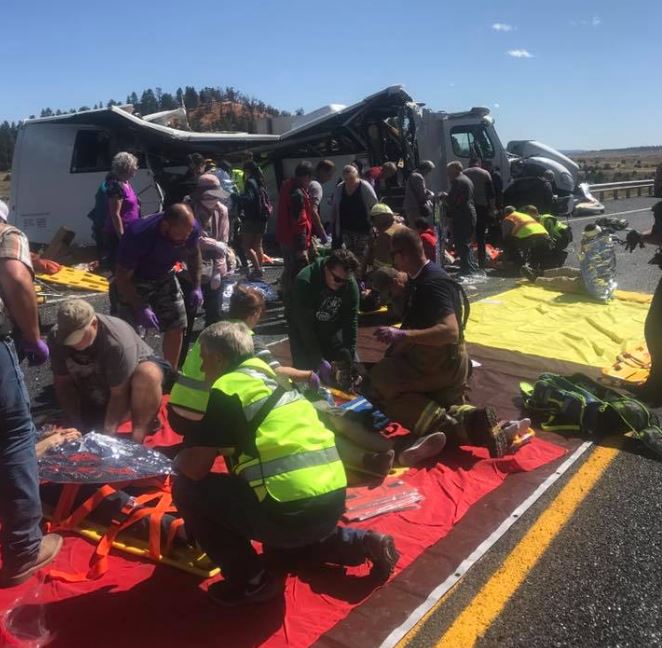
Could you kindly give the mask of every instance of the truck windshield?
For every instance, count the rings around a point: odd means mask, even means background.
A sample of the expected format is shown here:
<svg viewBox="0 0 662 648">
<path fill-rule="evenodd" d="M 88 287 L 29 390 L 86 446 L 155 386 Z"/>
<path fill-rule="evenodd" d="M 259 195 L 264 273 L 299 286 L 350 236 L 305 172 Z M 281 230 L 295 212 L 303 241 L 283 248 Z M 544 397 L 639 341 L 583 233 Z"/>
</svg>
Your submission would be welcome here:
<svg viewBox="0 0 662 648">
<path fill-rule="evenodd" d="M 481 125 L 476 125 L 472 126 L 456 126 L 451 129 L 451 141 L 454 155 L 460 158 L 465 158 L 478 157 L 482 159 L 493 159 L 495 154 L 494 147 L 485 128 Z"/>
</svg>

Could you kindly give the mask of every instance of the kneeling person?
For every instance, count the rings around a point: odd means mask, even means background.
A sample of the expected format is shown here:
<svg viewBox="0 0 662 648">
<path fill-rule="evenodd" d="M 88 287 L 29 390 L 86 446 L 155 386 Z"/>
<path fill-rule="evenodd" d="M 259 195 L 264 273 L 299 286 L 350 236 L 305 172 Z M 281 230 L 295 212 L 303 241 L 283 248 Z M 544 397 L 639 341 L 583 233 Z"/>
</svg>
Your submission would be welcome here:
<svg viewBox="0 0 662 648">
<path fill-rule="evenodd" d="M 170 368 L 136 333 L 131 326 L 119 318 L 95 313 L 94 308 L 85 300 L 73 299 L 62 304 L 57 315 L 57 324 L 49 340 L 56 398 L 72 425 L 81 429 L 96 429 L 111 434 L 116 433 L 118 426 L 130 417 L 134 441 L 143 442 L 161 405 L 163 382 Z"/>
<path fill-rule="evenodd" d="M 312 405 L 296 391 L 279 386 L 274 372 L 267 364 L 255 357 L 250 331 L 245 325 L 222 322 L 208 328 L 199 336 L 202 366 L 207 381 L 212 387 L 206 412 L 197 429 L 188 434 L 185 448 L 174 462 L 179 473 L 174 484 L 174 499 L 188 529 L 211 559 L 221 567 L 226 580 L 210 585 L 209 594 L 220 605 L 232 605 L 264 601 L 278 596 L 281 589 L 267 573 L 251 542 L 254 538 L 270 548 L 285 549 L 306 548 L 321 561 L 344 565 L 358 565 L 370 559 L 374 571 L 387 578 L 399 558 L 392 538 L 369 531 L 337 526 L 345 507 L 346 476 L 335 446 L 333 433 L 321 423 Z M 212 474 L 211 469 L 219 452 L 230 457 L 231 474 Z"/>
</svg>

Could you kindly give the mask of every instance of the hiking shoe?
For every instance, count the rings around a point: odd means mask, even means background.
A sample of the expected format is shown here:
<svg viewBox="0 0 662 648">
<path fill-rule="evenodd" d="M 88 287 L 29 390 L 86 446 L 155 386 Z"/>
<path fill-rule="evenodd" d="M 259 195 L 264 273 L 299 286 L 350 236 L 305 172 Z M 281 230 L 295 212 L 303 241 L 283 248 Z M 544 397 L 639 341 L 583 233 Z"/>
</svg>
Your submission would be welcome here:
<svg viewBox="0 0 662 648">
<path fill-rule="evenodd" d="M 265 570 L 257 584 L 247 583 L 241 586 L 235 585 L 229 581 L 225 580 L 219 581 L 209 586 L 208 593 L 213 602 L 220 606 L 227 607 L 233 607 L 264 603 L 268 602 L 283 594 L 283 583 L 275 578 Z"/>
<path fill-rule="evenodd" d="M 432 434 L 421 437 L 408 447 L 401 451 L 398 456 L 398 462 L 401 466 L 410 467 L 417 465 L 441 453 L 446 444 L 446 435 L 442 432 L 437 432 Z"/>
<path fill-rule="evenodd" d="M 394 450 L 389 450 L 385 452 L 380 452 L 366 453 L 364 454 L 362 463 L 366 473 L 382 478 L 388 475 L 393 466 L 395 455 Z"/>
<path fill-rule="evenodd" d="M 374 531 L 368 530 L 363 538 L 362 545 L 367 559 L 372 562 L 371 575 L 386 580 L 392 573 L 396 565 L 400 555 L 395 546 L 393 536 L 380 534 Z"/>
<path fill-rule="evenodd" d="M 535 283 L 538 276 L 536 272 L 527 264 L 524 264 L 520 269 L 520 275 L 531 283 Z"/>
<path fill-rule="evenodd" d="M 42 536 L 40 547 L 37 556 L 32 560 L 19 567 L 15 570 L 11 572 L 6 572 L 4 568 L 0 573 L 0 587 L 5 588 L 17 586 L 26 581 L 41 569 L 51 563 L 56 557 L 61 549 L 63 544 L 63 540 L 62 536 L 53 533 Z"/>
</svg>

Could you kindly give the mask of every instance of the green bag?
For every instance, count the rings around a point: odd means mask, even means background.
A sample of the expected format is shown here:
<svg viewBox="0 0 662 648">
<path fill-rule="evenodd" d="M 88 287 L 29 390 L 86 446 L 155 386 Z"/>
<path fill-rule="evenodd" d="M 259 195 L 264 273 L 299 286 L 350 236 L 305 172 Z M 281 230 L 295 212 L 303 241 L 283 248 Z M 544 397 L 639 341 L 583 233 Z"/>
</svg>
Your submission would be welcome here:
<svg viewBox="0 0 662 648">
<path fill-rule="evenodd" d="M 550 373 L 542 373 L 535 384 L 521 383 L 520 388 L 526 409 L 542 418 L 546 418 L 541 427 L 545 430 L 576 432 L 594 438 L 599 438 L 606 434 L 631 432 L 658 456 L 662 457 L 662 431 L 658 417 L 636 399 L 626 396 L 579 373 L 568 377 Z"/>
</svg>

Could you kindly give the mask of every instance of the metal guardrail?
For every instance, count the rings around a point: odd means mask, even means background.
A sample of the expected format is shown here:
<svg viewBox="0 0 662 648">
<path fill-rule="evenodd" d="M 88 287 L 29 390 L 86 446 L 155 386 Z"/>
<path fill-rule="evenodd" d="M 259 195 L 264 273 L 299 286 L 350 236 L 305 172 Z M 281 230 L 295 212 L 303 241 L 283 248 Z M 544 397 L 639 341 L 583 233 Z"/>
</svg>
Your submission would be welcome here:
<svg viewBox="0 0 662 648">
<path fill-rule="evenodd" d="M 624 198 L 629 198 L 633 195 L 632 192 L 636 192 L 636 196 L 648 195 L 653 196 L 654 179 L 647 179 L 645 180 L 640 180 L 619 182 L 605 183 L 589 185 L 591 193 L 601 202 L 606 198 L 607 194 L 611 193 L 613 199 L 619 199 L 619 193 L 624 193 Z"/>
</svg>

